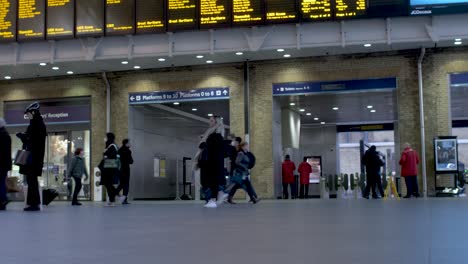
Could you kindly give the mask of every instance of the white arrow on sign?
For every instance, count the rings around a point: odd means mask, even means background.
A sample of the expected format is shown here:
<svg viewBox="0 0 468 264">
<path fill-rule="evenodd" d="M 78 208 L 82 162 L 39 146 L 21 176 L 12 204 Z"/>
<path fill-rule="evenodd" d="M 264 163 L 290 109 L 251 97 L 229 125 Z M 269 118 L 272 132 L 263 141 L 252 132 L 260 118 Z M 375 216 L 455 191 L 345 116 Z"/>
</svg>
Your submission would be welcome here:
<svg viewBox="0 0 468 264">
<path fill-rule="evenodd" d="M 132 101 L 134 101 L 135 97 L 133 96 L 131 96 L 130 99 Z"/>
<path fill-rule="evenodd" d="M 227 93 L 227 90 L 224 90 L 223 93 L 225 95 L 227 95 L 228 91 Z"/>
</svg>

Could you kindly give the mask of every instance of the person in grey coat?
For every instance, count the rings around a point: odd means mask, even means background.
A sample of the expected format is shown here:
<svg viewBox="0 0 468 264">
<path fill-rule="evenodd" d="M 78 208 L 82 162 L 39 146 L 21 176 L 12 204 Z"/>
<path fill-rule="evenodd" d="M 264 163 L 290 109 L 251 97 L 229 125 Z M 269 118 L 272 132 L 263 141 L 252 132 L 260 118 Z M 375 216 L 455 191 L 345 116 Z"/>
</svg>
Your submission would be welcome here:
<svg viewBox="0 0 468 264">
<path fill-rule="evenodd" d="M 78 195 L 81 190 L 82 186 L 82 180 L 83 174 L 86 178 L 85 181 L 89 176 L 86 168 L 85 163 L 83 156 L 84 156 L 84 152 L 82 148 L 77 148 L 74 154 L 75 154 L 69 165 L 68 172 L 68 176 L 69 178 L 73 178 L 75 182 L 75 187 L 73 195 L 72 204 L 72 206 L 81 206 L 82 204 L 78 202 Z"/>
</svg>

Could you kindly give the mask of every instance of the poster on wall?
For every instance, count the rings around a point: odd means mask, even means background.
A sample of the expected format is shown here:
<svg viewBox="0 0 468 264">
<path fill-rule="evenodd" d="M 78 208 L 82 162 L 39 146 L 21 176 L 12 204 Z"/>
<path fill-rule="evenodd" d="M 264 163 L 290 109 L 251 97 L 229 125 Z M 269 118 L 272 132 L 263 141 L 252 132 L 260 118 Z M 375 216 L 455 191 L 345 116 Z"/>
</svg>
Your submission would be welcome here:
<svg viewBox="0 0 468 264">
<path fill-rule="evenodd" d="M 308 157 L 307 161 L 312 167 L 312 173 L 310 174 L 310 178 L 309 182 L 312 184 L 319 184 L 322 172 L 321 169 L 321 157 L 319 156 L 316 156 L 312 157 Z"/>
<path fill-rule="evenodd" d="M 160 177 L 160 159 L 158 158 L 154 158 L 154 177 L 156 178 Z"/>
<path fill-rule="evenodd" d="M 457 137 L 440 137 L 434 139 L 434 146 L 435 168 L 436 172 L 454 172 L 458 171 L 458 152 Z"/>
</svg>

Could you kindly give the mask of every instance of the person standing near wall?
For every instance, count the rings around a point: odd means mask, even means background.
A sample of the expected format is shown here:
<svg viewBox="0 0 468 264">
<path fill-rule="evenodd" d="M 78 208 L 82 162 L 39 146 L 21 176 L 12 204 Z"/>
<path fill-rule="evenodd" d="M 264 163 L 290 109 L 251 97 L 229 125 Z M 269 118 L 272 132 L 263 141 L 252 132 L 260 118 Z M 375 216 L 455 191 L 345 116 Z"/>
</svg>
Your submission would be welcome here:
<svg viewBox="0 0 468 264">
<path fill-rule="evenodd" d="M 103 154 L 103 159 L 99 167 L 101 171 L 101 185 L 105 186 L 109 198 L 109 202 L 106 205 L 111 207 L 115 207 L 115 202 L 116 190 L 114 186 L 114 179 L 119 171 L 118 165 L 111 164 L 118 160 L 118 151 L 119 149 L 115 143 L 115 135 L 112 133 L 106 133 L 106 141 L 105 146 L 106 148 Z"/>
<path fill-rule="evenodd" d="M 413 195 L 415 197 L 419 197 L 418 185 L 417 180 L 419 157 L 416 151 L 412 149 L 410 144 L 406 142 L 405 148 L 401 156 L 399 163 L 401 166 L 401 176 L 405 178 L 405 182 L 407 187 L 407 195 L 403 198 L 409 198 Z"/>
<path fill-rule="evenodd" d="M 375 188 L 378 187 L 381 197 L 383 197 L 384 193 L 381 180 L 381 167 L 385 164 L 382 160 L 379 153 L 376 150 L 376 146 L 371 146 L 365 153 L 362 160 L 363 165 L 366 167 L 367 181 L 366 187 L 364 191 L 364 198 L 369 199 L 370 190 L 372 189 L 372 195 L 373 199 L 377 199 L 381 198 L 377 195 Z"/>
<path fill-rule="evenodd" d="M 290 160 L 290 155 L 286 155 L 284 161 L 282 165 L 282 173 L 283 193 L 283 199 L 289 199 L 288 185 L 290 187 L 291 191 L 291 198 L 294 199 L 295 197 L 295 187 L 294 185 L 295 181 L 294 172 L 296 169 L 295 163 Z"/>
<path fill-rule="evenodd" d="M 309 197 L 309 193 L 310 175 L 312 172 L 312 167 L 307 161 L 307 157 L 304 157 L 303 161 L 299 166 L 298 171 L 300 174 L 300 196 L 298 196 L 302 199 L 308 199 Z"/>
<path fill-rule="evenodd" d="M 89 176 L 85 165 L 84 156 L 84 152 L 82 148 L 77 148 L 75 151 L 74 156 L 70 163 L 68 170 L 68 176 L 69 178 L 73 178 L 75 182 L 75 186 L 73 194 L 72 202 L 72 206 L 81 206 L 82 204 L 78 202 L 78 197 L 80 190 L 81 192 L 82 184 L 82 178 L 84 174 L 87 179 Z"/>
<path fill-rule="evenodd" d="M 6 124 L 4 119 L 0 118 L 0 211 L 5 211 L 8 203 L 6 184 L 6 180 L 8 172 L 12 169 L 11 148 L 11 138 L 6 129 Z"/>
<path fill-rule="evenodd" d="M 31 121 L 25 133 L 18 133 L 16 136 L 22 140 L 24 150 L 29 151 L 30 156 L 26 165 L 20 166 L 20 173 L 26 176 L 26 180 L 28 185 L 27 198 L 27 206 L 23 211 L 40 211 L 40 198 L 38 177 L 42 176 L 45 152 L 45 145 L 47 134 L 46 127 L 40 112 L 40 104 L 36 102 L 30 105 L 26 108 L 25 113 Z"/>
<path fill-rule="evenodd" d="M 124 200 L 122 202 L 123 205 L 127 205 L 131 203 L 128 202 L 129 187 L 130 179 L 130 166 L 134 161 L 133 162 L 132 152 L 130 149 L 130 143 L 129 139 L 125 139 L 122 141 L 122 145 L 118 152 L 120 156 L 121 165 L 120 176 L 120 182 L 118 187 L 116 191 L 117 195 L 122 189 L 123 191 L 123 196 Z"/>
</svg>

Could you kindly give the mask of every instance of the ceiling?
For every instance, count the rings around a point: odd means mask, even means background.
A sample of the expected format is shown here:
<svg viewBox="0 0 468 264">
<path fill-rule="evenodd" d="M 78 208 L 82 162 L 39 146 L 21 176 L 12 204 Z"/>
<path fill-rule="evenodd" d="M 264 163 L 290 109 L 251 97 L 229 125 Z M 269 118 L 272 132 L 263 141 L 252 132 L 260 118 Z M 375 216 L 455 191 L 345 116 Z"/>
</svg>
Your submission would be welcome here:
<svg viewBox="0 0 468 264">
<path fill-rule="evenodd" d="M 345 93 L 319 94 L 293 96 L 284 96 L 276 97 L 282 108 L 286 108 L 291 109 L 301 114 L 301 119 L 302 125 L 322 125 L 321 122 L 325 122 L 325 125 L 330 124 L 360 124 L 373 123 L 392 122 L 397 119 L 396 109 L 395 90 L 387 90 L 383 91 L 372 91 Z M 338 110 L 333 110 L 334 107 L 338 107 Z M 367 107 L 372 105 L 372 110 Z M 375 114 L 370 111 L 375 109 Z M 292 103 L 296 104 L 293 106 L 289 105 Z M 314 120 L 314 118 L 319 118 L 319 120 Z"/>
</svg>

